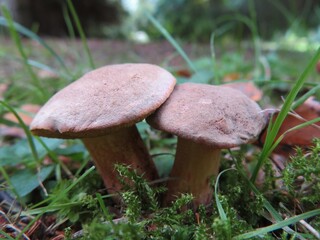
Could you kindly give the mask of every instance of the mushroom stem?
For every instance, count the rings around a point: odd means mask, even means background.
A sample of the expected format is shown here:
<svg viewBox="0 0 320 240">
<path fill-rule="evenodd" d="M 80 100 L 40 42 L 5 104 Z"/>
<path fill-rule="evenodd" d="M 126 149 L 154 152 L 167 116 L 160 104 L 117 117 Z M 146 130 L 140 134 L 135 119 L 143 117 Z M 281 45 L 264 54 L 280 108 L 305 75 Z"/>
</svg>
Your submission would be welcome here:
<svg viewBox="0 0 320 240">
<path fill-rule="evenodd" d="M 84 138 L 82 140 L 92 157 L 96 167 L 102 178 L 106 187 L 110 193 L 116 193 L 120 191 L 122 187 L 118 179 L 117 173 L 114 167 L 115 164 L 122 164 L 129 165 L 136 170 L 138 174 L 144 174 L 144 178 L 149 181 L 157 179 L 158 177 L 157 171 L 145 145 L 135 125 L 134 126 L 122 128 L 109 134 L 103 136 L 91 138 Z"/>
<path fill-rule="evenodd" d="M 215 149 L 206 145 L 197 143 L 180 137 L 178 139 L 174 165 L 170 174 L 170 179 L 167 185 L 168 190 L 164 199 L 164 204 L 167 205 L 176 197 L 181 193 L 191 193 L 194 197 L 193 203 L 195 208 L 201 204 L 207 205 L 211 201 L 213 193 L 210 184 L 210 179 L 218 174 L 220 162 L 220 149 Z"/>
</svg>

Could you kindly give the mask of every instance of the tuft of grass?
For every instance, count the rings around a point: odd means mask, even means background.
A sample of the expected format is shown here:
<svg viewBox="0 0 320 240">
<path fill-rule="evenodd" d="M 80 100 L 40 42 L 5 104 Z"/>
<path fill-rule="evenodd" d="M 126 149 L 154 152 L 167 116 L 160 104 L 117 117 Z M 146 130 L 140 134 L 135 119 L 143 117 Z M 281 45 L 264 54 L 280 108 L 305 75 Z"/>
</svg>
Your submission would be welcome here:
<svg viewBox="0 0 320 240">
<path fill-rule="evenodd" d="M 16 31 L 25 36 L 37 42 L 47 50 L 54 58 L 60 65 L 60 66 L 66 73 L 67 77 L 70 76 L 72 75 L 66 66 L 66 65 L 64 61 L 54 50 L 54 49 L 49 46 L 43 39 L 33 32 L 28 29 L 17 23 L 12 21 L 11 27 L 12 25 Z M 0 16 L 0 24 L 1 26 L 10 27 L 10 20 Z"/>
<path fill-rule="evenodd" d="M 277 146 L 277 142 L 275 142 L 277 134 L 281 126 L 287 115 L 292 108 L 293 103 L 297 96 L 297 95 L 302 88 L 307 78 L 310 73 L 314 68 L 320 58 L 320 46 L 308 64 L 303 72 L 300 76 L 291 90 L 288 94 L 274 123 L 269 125 L 265 142 L 260 156 L 252 174 L 251 181 L 255 182 L 259 171 L 261 167 L 271 153 L 275 148 Z M 272 123 L 272 117 L 270 121 Z"/>
<path fill-rule="evenodd" d="M 320 214 L 320 209 L 316 209 L 293 217 L 288 218 L 282 221 L 275 224 L 273 224 L 267 227 L 261 228 L 251 232 L 236 236 L 234 239 L 248 239 L 254 237 L 260 236 L 263 237 L 266 233 L 271 232 L 284 227 L 287 226 L 294 224 L 301 220 L 310 218 L 316 216 Z"/>
<path fill-rule="evenodd" d="M 15 110 L 14 108 L 9 105 L 10 104 L 3 100 L 0 100 L 0 104 L 7 109 L 12 113 L 13 113 L 17 120 L 18 120 L 19 124 L 24 131 L 27 137 L 28 143 L 32 153 L 34 161 L 38 164 L 40 163 L 40 161 L 37 150 L 36 150 L 32 135 L 31 134 L 28 127 L 25 124 L 19 115 Z"/>
<path fill-rule="evenodd" d="M 66 0 L 68 8 L 70 11 L 72 17 L 76 25 L 76 27 L 81 38 L 84 49 L 87 55 L 88 59 L 89 66 L 93 69 L 95 68 L 94 62 L 89 48 L 85 34 L 76 11 L 72 2 L 72 0 Z"/>
<path fill-rule="evenodd" d="M 37 90 L 35 93 L 38 95 L 39 99 L 43 101 L 47 100 L 48 95 L 46 91 L 41 85 L 39 80 L 28 62 L 28 58 L 27 55 L 24 50 L 22 45 L 21 40 L 17 32 L 11 15 L 9 11 L 5 6 L 1 6 L 1 11 L 4 17 L 6 18 L 8 25 L 10 33 L 12 39 L 15 43 L 18 49 L 24 64 L 24 66 L 32 80 L 32 83 Z"/>
<path fill-rule="evenodd" d="M 193 63 L 181 47 L 177 42 L 170 34 L 151 14 L 147 13 L 146 14 L 147 17 L 151 22 L 163 35 L 169 42 L 177 51 L 186 62 L 190 68 L 194 73 L 197 73 L 197 69 Z"/>
</svg>

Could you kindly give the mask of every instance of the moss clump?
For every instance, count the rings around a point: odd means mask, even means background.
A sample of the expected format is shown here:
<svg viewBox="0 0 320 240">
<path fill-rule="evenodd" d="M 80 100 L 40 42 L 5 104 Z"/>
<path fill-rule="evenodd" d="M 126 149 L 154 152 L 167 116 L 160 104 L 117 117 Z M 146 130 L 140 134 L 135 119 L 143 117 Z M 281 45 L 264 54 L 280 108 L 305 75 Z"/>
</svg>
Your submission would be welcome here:
<svg viewBox="0 0 320 240">
<path fill-rule="evenodd" d="M 314 207 L 319 203 L 320 195 L 320 155 L 320 139 L 315 139 L 313 147 L 308 151 L 306 152 L 299 148 L 296 149 L 295 155 L 291 156 L 291 161 L 287 165 L 283 173 L 283 180 L 288 192 L 292 198 L 294 198 L 303 204 L 303 209 L 310 209 L 310 205 Z"/>
</svg>

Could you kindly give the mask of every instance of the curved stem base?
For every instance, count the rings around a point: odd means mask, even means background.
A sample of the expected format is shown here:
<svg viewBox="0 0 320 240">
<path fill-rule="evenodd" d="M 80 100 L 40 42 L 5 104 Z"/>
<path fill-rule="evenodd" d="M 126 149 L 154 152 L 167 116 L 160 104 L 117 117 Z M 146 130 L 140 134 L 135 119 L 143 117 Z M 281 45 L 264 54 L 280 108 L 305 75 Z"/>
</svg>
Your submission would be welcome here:
<svg viewBox="0 0 320 240">
<path fill-rule="evenodd" d="M 158 177 L 157 171 L 154 164 L 142 139 L 135 125 L 130 127 L 124 128 L 104 136 L 93 138 L 84 138 L 82 140 L 92 157 L 98 171 L 103 179 L 104 183 L 107 188 L 109 193 L 116 193 L 121 191 L 122 186 L 117 178 L 119 177 L 114 167 L 115 164 L 124 164 L 130 166 L 140 174 L 144 174 L 145 179 L 149 181 L 157 179 Z"/>
<path fill-rule="evenodd" d="M 182 193 L 191 193 L 194 197 L 193 203 L 195 208 L 201 204 L 208 205 L 212 199 L 213 193 L 210 184 L 210 179 L 218 174 L 220 162 L 220 149 L 216 149 L 181 138 L 178 139 L 175 161 L 170 176 L 167 186 L 168 190 L 164 199 L 164 204 L 167 205 L 179 195 Z"/>
</svg>

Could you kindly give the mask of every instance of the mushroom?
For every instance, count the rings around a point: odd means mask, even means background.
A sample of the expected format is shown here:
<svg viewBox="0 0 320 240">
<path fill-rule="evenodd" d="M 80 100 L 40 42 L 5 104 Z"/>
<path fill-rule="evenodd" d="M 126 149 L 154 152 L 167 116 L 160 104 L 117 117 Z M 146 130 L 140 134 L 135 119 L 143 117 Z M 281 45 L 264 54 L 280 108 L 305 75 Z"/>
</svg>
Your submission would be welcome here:
<svg viewBox="0 0 320 240">
<path fill-rule="evenodd" d="M 82 140 L 91 155 L 99 173 L 103 179 L 105 185 L 110 193 L 121 191 L 121 186 L 114 169 L 114 164 L 118 163 L 129 165 L 148 180 L 151 181 L 157 178 L 157 171 L 146 147 L 143 142 L 135 124 L 142 120 L 156 110 L 169 96 L 173 90 L 176 80 L 169 72 L 159 66 L 148 64 L 120 64 L 105 66 L 90 72 L 58 92 L 43 106 L 32 121 L 30 128 L 34 135 L 53 138 L 74 139 L 78 138 Z"/>
<path fill-rule="evenodd" d="M 174 164 L 167 185 L 168 190 L 164 199 L 164 203 L 169 204 L 179 193 L 192 193 L 194 197 L 194 208 L 201 204 L 208 204 L 212 198 L 212 189 L 210 186 L 210 178 L 218 175 L 220 160 L 220 153 L 221 149 L 225 149 L 252 142 L 256 139 L 266 124 L 267 120 L 258 105 L 252 100 L 239 91 L 231 88 L 203 84 L 189 83 L 186 83 L 176 86 L 174 90 L 166 102 L 154 113 L 146 119 L 149 124 L 156 129 L 165 131 L 178 136 L 178 139 Z"/>
</svg>

